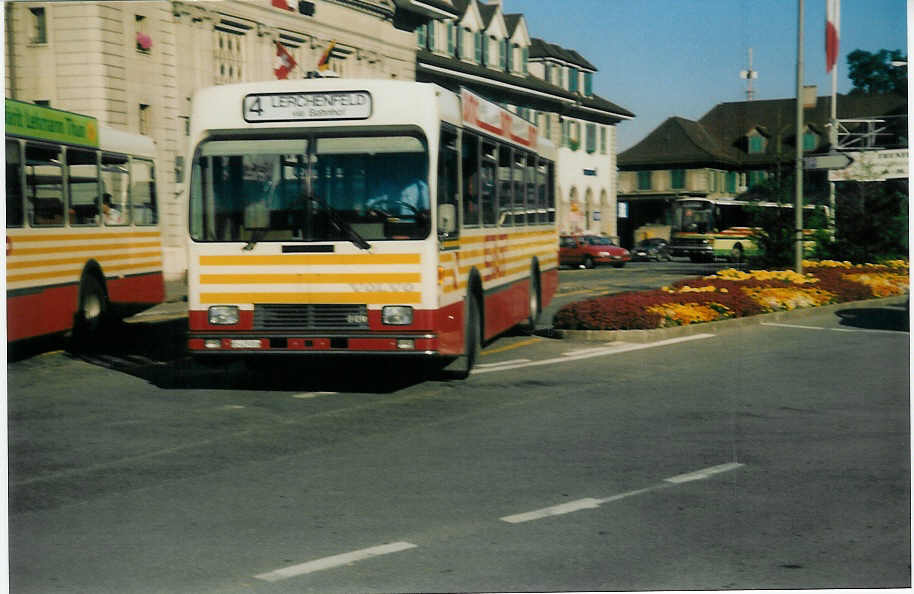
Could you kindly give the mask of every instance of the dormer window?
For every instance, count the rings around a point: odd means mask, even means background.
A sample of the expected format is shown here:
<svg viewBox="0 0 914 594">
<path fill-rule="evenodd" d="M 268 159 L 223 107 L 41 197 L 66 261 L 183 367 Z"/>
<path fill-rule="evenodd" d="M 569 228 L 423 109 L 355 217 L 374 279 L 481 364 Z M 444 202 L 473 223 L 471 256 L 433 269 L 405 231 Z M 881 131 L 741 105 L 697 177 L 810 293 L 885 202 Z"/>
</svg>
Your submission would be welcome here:
<svg viewBox="0 0 914 594">
<path fill-rule="evenodd" d="M 435 34 L 436 26 L 436 21 L 433 20 L 428 23 L 428 43 L 427 47 L 430 51 L 434 51 L 436 48 L 436 38 Z"/>
<path fill-rule="evenodd" d="M 416 28 L 417 39 L 417 43 L 418 47 L 424 49 L 427 45 L 428 25 L 424 24 L 420 25 Z"/>
<path fill-rule="evenodd" d="M 568 71 L 569 77 L 568 91 L 572 92 L 578 92 L 578 70 L 573 67 L 569 67 Z"/>
<path fill-rule="evenodd" d="M 510 44 L 508 39 L 506 37 L 499 45 L 499 68 L 502 70 L 508 70 L 507 66 L 508 62 L 508 54 L 510 50 Z"/>
<path fill-rule="evenodd" d="M 448 55 L 453 56 L 455 55 L 457 43 L 456 39 L 457 33 L 457 28 L 454 23 L 449 21 L 447 24 L 447 51 Z"/>
<path fill-rule="evenodd" d="M 819 135 L 813 131 L 807 128 L 803 135 L 803 151 L 810 151 L 814 150 L 818 147 L 819 141 Z"/>
<path fill-rule="evenodd" d="M 522 56 L 521 55 L 522 65 L 522 71 L 525 76 L 528 72 L 528 68 L 529 50 L 527 47 L 523 47 L 521 52 Z"/>
<path fill-rule="evenodd" d="M 593 72 L 584 72 L 584 94 L 589 97 L 593 95 L 593 90 L 592 86 L 593 80 Z"/>
<path fill-rule="evenodd" d="M 478 31 L 474 33 L 475 53 L 475 59 L 478 64 L 484 64 L 484 49 L 483 45 L 484 37 L 482 32 Z"/>
<path fill-rule="evenodd" d="M 753 130 L 748 136 L 748 154 L 761 154 L 765 153 L 767 146 L 767 138 L 756 130 Z"/>
</svg>

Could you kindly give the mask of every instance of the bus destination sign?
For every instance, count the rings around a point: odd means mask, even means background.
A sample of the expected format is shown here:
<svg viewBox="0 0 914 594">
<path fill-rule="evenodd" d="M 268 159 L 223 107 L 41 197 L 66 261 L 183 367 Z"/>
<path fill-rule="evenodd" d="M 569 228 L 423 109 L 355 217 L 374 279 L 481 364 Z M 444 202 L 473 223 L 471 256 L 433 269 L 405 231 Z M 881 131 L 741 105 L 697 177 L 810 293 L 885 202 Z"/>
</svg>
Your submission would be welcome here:
<svg viewBox="0 0 914 594">
<path fill-rule="evenodd" d="M 324 92 L 274 93 L 246 95 L 243 100 L 243 117 L 246 122 L 317 121 L 322 120 L 353 120 L 370 118 L 372 108 L 372 96 L 366 91 L 332 91 Z"/>
</svg>

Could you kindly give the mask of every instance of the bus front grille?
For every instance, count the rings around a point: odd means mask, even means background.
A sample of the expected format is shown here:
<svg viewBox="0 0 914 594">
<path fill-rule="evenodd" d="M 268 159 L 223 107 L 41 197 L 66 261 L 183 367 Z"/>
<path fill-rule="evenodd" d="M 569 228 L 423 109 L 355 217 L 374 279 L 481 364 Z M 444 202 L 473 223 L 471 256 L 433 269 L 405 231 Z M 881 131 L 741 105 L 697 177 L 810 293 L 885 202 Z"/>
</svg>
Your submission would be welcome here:
<svg viewBox="0 0 914 594">
<path fill-rule="evenodd" d="M 368 329 L 367 305 L 355 304 L 254 304 L 254 330 L 278 330 L 282 329 L 299 330 L 335 330 Z"/>
</svg>

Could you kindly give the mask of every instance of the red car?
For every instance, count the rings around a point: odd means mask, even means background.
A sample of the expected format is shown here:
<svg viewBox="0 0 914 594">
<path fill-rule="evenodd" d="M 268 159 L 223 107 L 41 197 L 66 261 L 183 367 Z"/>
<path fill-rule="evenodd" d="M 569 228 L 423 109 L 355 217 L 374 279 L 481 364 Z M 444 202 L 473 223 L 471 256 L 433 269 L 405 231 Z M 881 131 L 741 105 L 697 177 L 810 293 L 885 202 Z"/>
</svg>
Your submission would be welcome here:
<svg viewBox="0 0 914 594">
<path fill-rule="evenodd" d="M 594 235 L 566 235 L 560 237 L 559 256 L 559 265 L 583 266 L 585 268 L 592 268 L 597 264 L 607 263 L 621 269 L 631 258 L 629 251 L 614 244 L 612 240 L 606 237 Z"/>
</svg>

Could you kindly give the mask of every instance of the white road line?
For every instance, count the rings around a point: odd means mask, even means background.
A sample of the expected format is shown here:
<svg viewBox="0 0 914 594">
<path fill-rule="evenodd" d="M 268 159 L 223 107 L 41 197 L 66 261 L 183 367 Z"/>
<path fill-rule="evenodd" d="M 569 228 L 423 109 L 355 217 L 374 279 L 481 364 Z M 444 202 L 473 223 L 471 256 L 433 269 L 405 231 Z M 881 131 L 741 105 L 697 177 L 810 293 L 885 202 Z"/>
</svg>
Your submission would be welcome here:
<svg viewBox="0 0 914 594">
<path fill-rule="evenodd" d="M 585 498 L 533 511 L 502 517 L 501 520 L 508 523 L 519 523 L 531 521 L 553 516 L 561 515 L 585 509 L 594 509 L 600 506 L 601 500 L 590 498 Z"/>
<path fill-rule="evenodd" d="M 512 364 L 520 363 L 524 363 L 530 361 L 530 359 L 523 359 L 515 359 L 504 361 L 496 362 L 494 363 L 476 364 L 475 367 L 482 368 L 489 368 Z"/>
<path fill-rule="evenodd" d="M 577 356 L 579 355 L 597 352 L 603 352 L 615 350 L 623 349 L 633 343 L 621 342 L 614 342 L 610 343 L 606 343 L 604 346 L 570 351 L 563 353 L 563 356 Z"/>
<path fill-rule="evenodd" d="M 667 482 L 676 484 L 698 480 L 702 480 L 719 473 L 727 472 L 743 466 L 744 465 L 736 462 L 710 467 L 689 473 L 677 475 L 663 480 Z"/>
<path fill-rule="evenodd" d="M 408 542 L 396 542 L 388 544 L 359 550 L 315 560 L 253 576 L 257 579 L 273 582 L 328 569 L 383 555 L 404 551 L 418 546 Z"/>
<path fill-rule="evenodd" d="M 503 365 L 491 368 L 474 368 L 471 374 L 475 375 L 484 373 L 529 367 L 560 364 L 594 357 L 652 348 L 694 340 L 714 337 L 714 335 L 705 333 L 673 338 L 650 343 L 638 344 L 627 343 L 623 346 L 588 349 L 577 354 L 571 354 L 567 353 L 560 357 L 549 359 L 532 361 L 521 363 Z"/>
<path fill-rule="evenodd" d="M 538 520 L 549 517 L 567 514 L 586 509 L 595 509 L 603 504 L 612 502 L 691 481 L 705 479 L 715 475 L 742 467 L 741 463 L 727 463 L 664 479 L 663 482 L 644 488 L 610 496 L 605 498 L 585 498 L 532 511 L 501 517 L 502 521 L 514 524 Z"/>
<path fill-rule="evenodd" d="M 305 393 L 301 393 L 293 395 L 292 394 L 292 398 L 301 399 L 309 399 L 314 398 L 325 395 L 331 395 L 339 393 L 337 392 L 307 392 Z"/>
<path fill-rule="evenodd" d="M 905 331 L 895 330 L 890 330 L 855 328 L 833 328 L 792 324 L 778 323 L 770 323 L 762 322 L 760 326 L 769 326 L 799 329 L 814 330 L 825 330 L 838 332 L 855 333 L 875 333 L 900 335 L 909 334 Z"/>
</svg>

